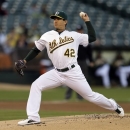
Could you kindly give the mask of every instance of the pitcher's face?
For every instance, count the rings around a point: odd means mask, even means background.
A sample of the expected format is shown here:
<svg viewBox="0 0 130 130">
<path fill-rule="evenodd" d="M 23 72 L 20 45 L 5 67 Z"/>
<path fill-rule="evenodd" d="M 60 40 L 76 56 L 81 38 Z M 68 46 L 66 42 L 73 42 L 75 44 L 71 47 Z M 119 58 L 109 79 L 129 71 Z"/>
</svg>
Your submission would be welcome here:
<svg viewBox="0 0 130 130">
<path fill-rule="evenodd" d="M 65 30 L 66 24 L 67 24 L 67 20 L 64 20 L 60 18 L 55 17 L 57 18 L 54 18 L 54 22 L 53 23 L 56 30 Z"/>
</svg>

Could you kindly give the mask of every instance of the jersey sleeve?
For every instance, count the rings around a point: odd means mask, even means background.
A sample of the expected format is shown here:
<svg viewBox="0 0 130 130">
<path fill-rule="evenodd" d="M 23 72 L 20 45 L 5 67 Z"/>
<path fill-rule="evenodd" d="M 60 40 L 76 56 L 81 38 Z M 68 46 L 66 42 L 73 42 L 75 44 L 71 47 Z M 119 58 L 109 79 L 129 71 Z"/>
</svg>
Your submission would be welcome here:
<svg viewBox="0 0 130 130">
<path fill-rule="evenodd" d="M 45 46 L 46 42 L 43 40 L 39 39 L 38 41 L 35 41 L 35 44 L 37 48 L 41 51 L 45 48 Z"/>
<path fill-rule="evenodd" d="M 44 49 L 47 42 L 48 35 L 46 34 L 48 33 L 44 33 L 37 42 L 36 40 L 35 43 L 35 44 L 37 48 L 41 51 Z"/>
<path fill-rule="evenodd" d="M 81 44 L 79 45 L 87 46 L 89 42 L 88 39 L 88 34 L 82 34 L 78 33 L 79 37 L 78 35 L 78 42 Z"/>
</svg>

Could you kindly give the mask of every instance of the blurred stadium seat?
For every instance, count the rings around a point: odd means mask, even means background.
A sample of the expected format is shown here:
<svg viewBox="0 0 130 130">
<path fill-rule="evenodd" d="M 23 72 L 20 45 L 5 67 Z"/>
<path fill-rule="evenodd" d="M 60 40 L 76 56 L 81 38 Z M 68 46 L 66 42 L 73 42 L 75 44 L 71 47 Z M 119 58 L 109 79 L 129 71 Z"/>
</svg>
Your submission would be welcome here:
<svg viewBox="0 0 130 130">
<path fill-rule="evenodd" d="M 12 28 L 21 23 L 25 23 L 28 28 L 32 26 L 33 24 L 37 24 L 39 27 L 41 33 L 43 33 L 47 31 L 48 30 L 53 29 L 52 21 L 48 18 L 39 17 L 36 19 L 26 14 L 32 4 L 35 3 L 38 10 L 40 11 L 41 8 L 44 3 L 46 6 L 47 11 L 53 13 L 57 11 L 57 10 L 61 10 L 65 11 L 68 15 L 68 19 L 69 23 L 68 25 L 68 29 L 75 30 L 77 24 L 81 23 L 83 24 L 82 20 L 80 19 L 78 15 L 80 11 L 83 11 L 88 13 L 91 19 L 97 34 L 101 38 L 102 44 L 104 47 L 111 46 L 117 46 L 122 47 L 126 46 L 126 48 L 130 47 L 130 21 L 128 17 L 121 17 L 122 14 L 118 15 L 114 13 L 109 13 L 113 11 L 114 11 L 113 8 L 120 13 L 124 13 L 128 15 L 130 12 L 130 1 L 128 0 L 114 0 L 116 1 L 110 0 L 80 0 L 82 1 L 76 0 L 59 0 L 47 0 L 8 0 L 8 6 L 7 11 L 8 9 L 8 15 L 4 17 L 0 16 L 0 26 L 2 26 L 2 29 L 7 33 Z M 104 11 L 101 7 L 105 4 L 106 9 Z M 86 2 L 86 4 L 85 4 L 81 2 Z"/>
</svg>

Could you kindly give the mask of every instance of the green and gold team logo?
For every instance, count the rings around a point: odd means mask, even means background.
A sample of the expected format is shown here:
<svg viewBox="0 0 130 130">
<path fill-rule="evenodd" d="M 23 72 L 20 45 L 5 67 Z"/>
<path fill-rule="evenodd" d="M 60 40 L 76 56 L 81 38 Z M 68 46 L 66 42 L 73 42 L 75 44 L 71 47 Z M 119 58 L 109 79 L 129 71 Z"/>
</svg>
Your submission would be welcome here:
<svg viewBox="0 0 130 130">
<path fill-rule="evenodd" d="M 75 40 L 71 37 L 64 36 L 66 37 L 62 38 L 60 36 L 59 41 L 59 43 L 57 43 L 55 39 L 51 42 L 49 42 L 49 49 L 50 53 L 51 53 L 58 48 L 62 46 L 73 42 Z"/>
</svg>

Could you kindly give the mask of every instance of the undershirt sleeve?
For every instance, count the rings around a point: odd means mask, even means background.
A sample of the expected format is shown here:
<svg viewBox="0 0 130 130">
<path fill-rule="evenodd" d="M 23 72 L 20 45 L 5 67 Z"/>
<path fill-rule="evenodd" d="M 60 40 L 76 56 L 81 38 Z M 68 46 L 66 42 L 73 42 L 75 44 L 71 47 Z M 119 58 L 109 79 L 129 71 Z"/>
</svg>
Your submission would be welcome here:
<svg viewBox="0 0 130 130">
<path fill-rule="evenodd" d="M 85 23 L 87 27 L 88 33 L 88 39 L 89 43 L 94 42 L 96 39 L 96 34 L 94 29 L 90 21 L 89 21 L 85 22 Z"/>
<path fill-rule="evenodd" d="M 24 59 L 25 61 L 26 59 L 26 63 L 27 62 L 35 58 L 45 47 L 46 42 L 44 40 L 40 39 L 37 41 L 35 41 L 35 45 L 30 51 Z"/>
<path fill-rule="evenodd" d="M 40 52 L 40 51 L 35 45 L 29 52 L 25 58 L 23 59 L 27 61 L 25 62 L 27 62 L 35 58 Z"/>
</svg>

